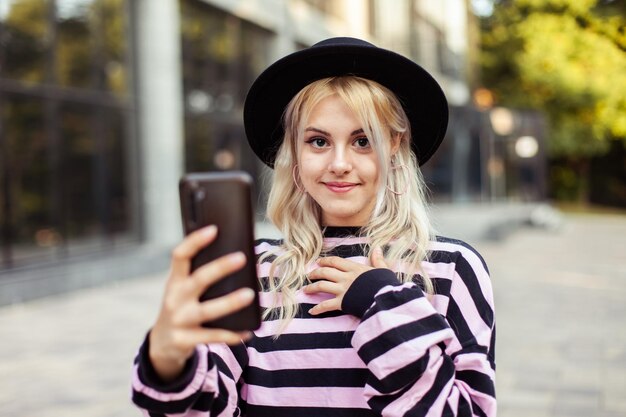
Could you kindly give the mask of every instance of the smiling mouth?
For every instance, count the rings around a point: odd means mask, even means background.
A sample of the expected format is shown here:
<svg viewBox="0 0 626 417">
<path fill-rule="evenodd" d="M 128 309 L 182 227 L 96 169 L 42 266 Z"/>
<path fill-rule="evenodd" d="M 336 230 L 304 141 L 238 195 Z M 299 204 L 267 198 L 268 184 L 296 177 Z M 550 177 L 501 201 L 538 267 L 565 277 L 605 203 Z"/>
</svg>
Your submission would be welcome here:
<svg viewBox="0 0 626 417">
<path fill-rule="evenodd" d="M 336 182 L 325 182 L 324 185 L 331 191 L 337 193 L 345 193 L 353 189 L 358 186 L 358 183 Z"/>
</svg>

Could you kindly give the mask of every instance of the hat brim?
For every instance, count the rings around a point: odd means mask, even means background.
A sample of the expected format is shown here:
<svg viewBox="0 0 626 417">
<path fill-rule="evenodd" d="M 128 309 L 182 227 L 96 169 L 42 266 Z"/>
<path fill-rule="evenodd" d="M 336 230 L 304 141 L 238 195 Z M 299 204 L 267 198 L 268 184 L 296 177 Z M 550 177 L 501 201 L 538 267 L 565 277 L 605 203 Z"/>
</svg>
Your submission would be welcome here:
<svg viewBox="0 0 626 417">
<path fill-rule="evenodd" d="M 333 44 L 325 46 L 316 46 L 290 54 L 271 65 L 259 76 L 250 89 L 246 98 L 244 109 L 244 122 L 247 138 L 254 152 L 264 163 L 273 168 L 275 157 L 284 135 L 282 116 L 285 108 L 293 97 L 304 87 L 314 81 L 332 76 L 353 75 L 376 81 L 396 94 L 402 105 L 411 124 L 412 138 L 412 148 L 420 165 L 424 164 L 434 153 L 444 138 L 448 122 L 448 104 L 442 89 L 430 74 L 417 64 L 397 53 L 370 45 Z"/>
</svg>

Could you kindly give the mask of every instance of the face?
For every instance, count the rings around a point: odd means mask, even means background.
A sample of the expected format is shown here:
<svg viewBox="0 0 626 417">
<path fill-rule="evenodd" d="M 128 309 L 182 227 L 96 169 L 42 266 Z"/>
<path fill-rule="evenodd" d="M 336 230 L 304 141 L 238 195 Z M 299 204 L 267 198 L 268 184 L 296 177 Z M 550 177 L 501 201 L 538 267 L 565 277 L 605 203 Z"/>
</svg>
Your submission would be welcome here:
<svg viewBox="0 0 626 417">
<path fill-rule="evenodd" d="M 298 167 L 303 188 L 321 207 L 322 215 L 322 226 L 362 226 L 366 224 L 375 206 L 380 166 L 377 155 L 355 115 L 337 94 L 324 99 L 314 107 L 305 125 L 305 131 L 300 146 Z"/>
</svg>

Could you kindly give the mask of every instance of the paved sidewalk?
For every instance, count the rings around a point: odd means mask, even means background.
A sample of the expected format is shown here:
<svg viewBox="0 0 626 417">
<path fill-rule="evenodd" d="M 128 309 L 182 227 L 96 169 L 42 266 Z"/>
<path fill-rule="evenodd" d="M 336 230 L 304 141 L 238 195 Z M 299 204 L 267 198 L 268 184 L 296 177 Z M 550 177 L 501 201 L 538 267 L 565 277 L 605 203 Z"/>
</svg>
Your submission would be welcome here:
<svg viewBox="0 0 626 417">
<path fill-rule="evenodd" d="M 587 417 L 609 417 L 626 416 L 626 216 L 586 216 L 566 216 L 562 229 L 557 234 L 535 229 L 522 229 L 500 244 L 494 242 L 477 245 L 488 262 L 494 285 L 497 320 L 497 381 L 500 417 L 582 416 Z"/>
<path fill-rule="evenodd" d="M 484 256 L 491 270 L 494 283 L 498 329 L 497 349 L 499 417 L 584 416 L 613 417 L 626 415 L 626 216 L 567 216 L 561 228 L 557 231 L 528 227 L 511 232 L 504 240 L 488 240 L 476 230 L 466 230 L 462 233 Z M 129 376 L 134 352 L 157 313 L 166 272 L 159 274 L 17 305 L 0 308 L 0 416 L 31 417 L 118 417 L 140 415 L 129 403 Z M 458 222 L 475 224 L 484 215 L 460 208 L 458 213 Z"/>
</svg>

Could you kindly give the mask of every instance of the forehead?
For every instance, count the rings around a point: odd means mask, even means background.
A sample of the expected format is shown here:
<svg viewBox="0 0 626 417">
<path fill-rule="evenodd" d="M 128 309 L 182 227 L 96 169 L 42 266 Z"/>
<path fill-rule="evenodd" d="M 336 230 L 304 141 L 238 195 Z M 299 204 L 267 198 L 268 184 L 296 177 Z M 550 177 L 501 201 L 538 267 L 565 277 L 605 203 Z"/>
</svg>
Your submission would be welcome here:
<svg viewBox="0 0 626 417">
<path fill-rule="evenodd" d="M 306 127 L 319 124 L 331 125 L 335 124 L 355 126 L 361 124 L 356 114 L 341 97 L 336 94 L 326 97 L 321 100 L 312 107 L 305 122 Z"/>
</svg>

